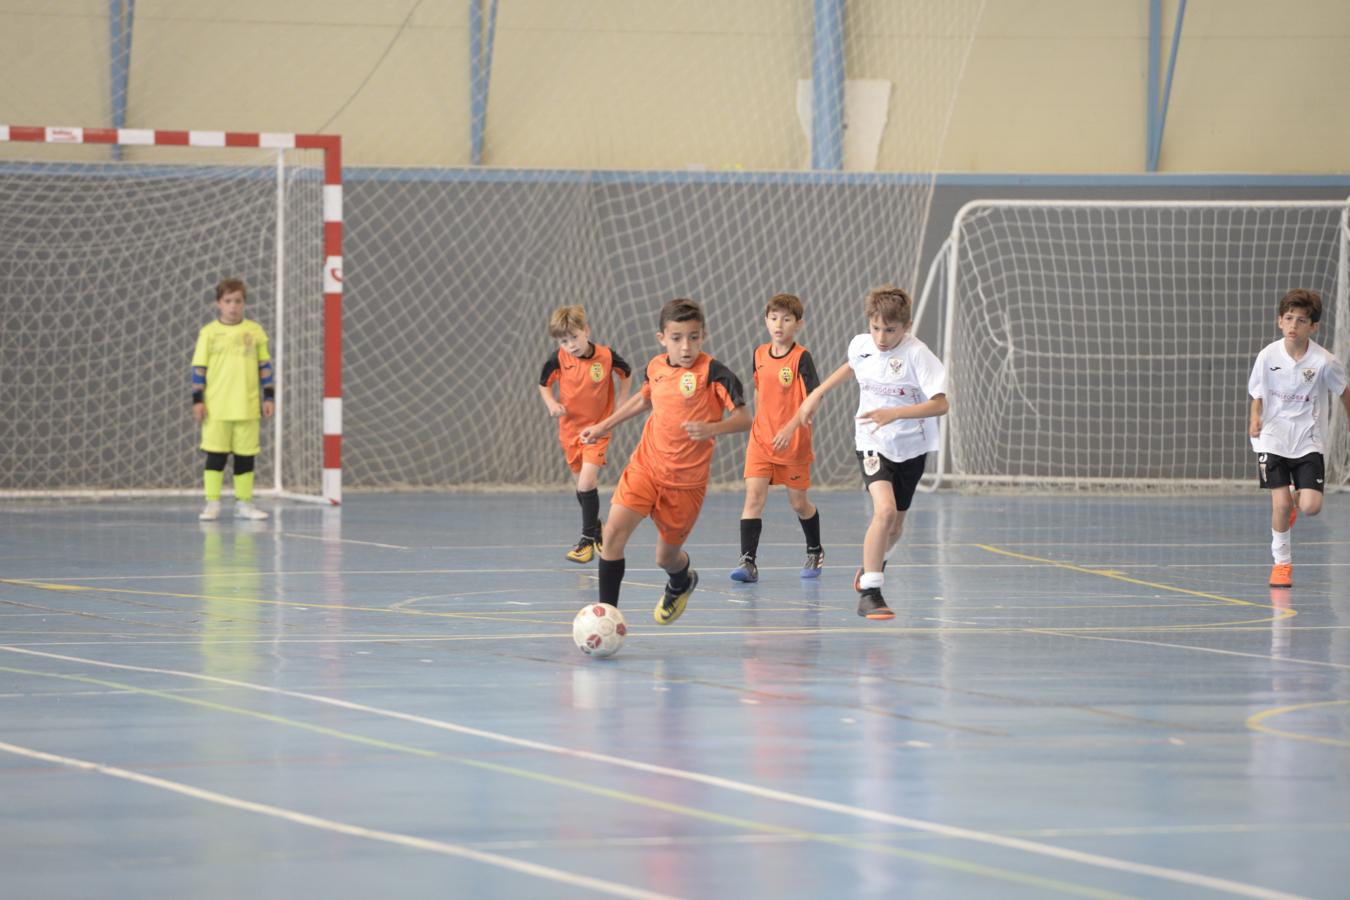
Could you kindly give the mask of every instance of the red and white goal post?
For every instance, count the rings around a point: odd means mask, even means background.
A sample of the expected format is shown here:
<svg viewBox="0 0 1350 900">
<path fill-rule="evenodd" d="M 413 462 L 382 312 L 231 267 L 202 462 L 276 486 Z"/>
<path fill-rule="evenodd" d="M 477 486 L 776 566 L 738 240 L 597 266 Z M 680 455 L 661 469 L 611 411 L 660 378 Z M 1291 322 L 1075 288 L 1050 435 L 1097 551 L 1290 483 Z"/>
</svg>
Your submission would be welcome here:
<svg viewBox="0 0 1350 900">
<path fill-rule="evenodd" d="M 190 414 L 185 416 L 190 355 L 197 330 L 213 316 L 214 283 L 225 277 L 242 277 L 249 287 L 247 315 L 267 328 L 277 375 L 277 410 L 258 462 L 259 493 L 336 504 L 341 501 L 343 224 L 341 137 L 334 135 L 0 125 L 0 332 L 16 337 L 0 351 L 0 380 L 9 395 L 0 412 L 0 445 L 13 448 L 0 472 L 0 496 L 190 494 L 200 491 L 201 458 Z"/>
</svg>

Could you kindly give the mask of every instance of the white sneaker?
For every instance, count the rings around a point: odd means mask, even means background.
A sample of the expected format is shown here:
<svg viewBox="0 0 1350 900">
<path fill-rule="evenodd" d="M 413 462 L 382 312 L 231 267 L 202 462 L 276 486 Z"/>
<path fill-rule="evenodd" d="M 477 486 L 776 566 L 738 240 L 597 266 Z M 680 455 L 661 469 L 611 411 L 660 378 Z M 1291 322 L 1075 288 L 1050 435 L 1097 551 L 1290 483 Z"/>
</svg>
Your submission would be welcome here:
<svg viewBox="0 0 1350 900">
<path fill-rule="evenodd" d="M 220 513 L 220 501 L 216 500 L 209 500 L 199 515 L 199 519 L 205 521 L 209 521 L 218 520 Z"/>
<path fill-rule="evenodd" d="M 238 501 L 235 507 L 235 517 L 250 520 L 263 520 L 269 518 L 268 513 L 257 508 L 252 502 L 244 501 Z"/>
</svg>

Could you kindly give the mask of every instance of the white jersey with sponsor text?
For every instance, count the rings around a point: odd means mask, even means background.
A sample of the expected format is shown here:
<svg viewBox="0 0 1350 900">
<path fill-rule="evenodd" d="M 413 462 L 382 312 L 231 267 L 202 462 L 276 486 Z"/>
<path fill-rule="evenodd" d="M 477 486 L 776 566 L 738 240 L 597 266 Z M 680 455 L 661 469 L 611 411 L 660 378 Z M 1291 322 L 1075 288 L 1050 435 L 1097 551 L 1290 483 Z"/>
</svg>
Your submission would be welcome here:
<svg viewBox="0 0 1350 900">
<path fill-rule="evenodd" d="M 848 350 L 848 361 L 860 386 L 859 414 L 879 408 L 917 405 L 947 391 L 945 368 L 940 360 L 922 341 L 908 334 L 897 346 L 886 351 L 880 351 L 870 334 L 860 334 L 851 341 Z M 931 417 L 919 419 L 898 419 L 878 429 L 871 422 L 859 421 L 855 423 L 856 449 L 875 451 L 895 462 L 901 462 L 939 449 L 938 418 Z"/>
<path fill-rule="evenodd" d="M 1338 398 L 1347 388 L 1346 370 L 1337 358 L 1315 342 L 1310 341 L 1307 352 L 1298 360 L 1294 360 L 1285 349 L 1284 340 L 1280 339 L 1264 347 L 1257 356 L 1249 379 L 1248 392 L 1252 398 L 1263 400 L 1261 436 L 1250 439 L 1255 451 L 1295 459 L 1313 452 L 1326 453 L 1322 423 L 1327 411 L 1325 403 L 1327 392 Z"/>
</svg>

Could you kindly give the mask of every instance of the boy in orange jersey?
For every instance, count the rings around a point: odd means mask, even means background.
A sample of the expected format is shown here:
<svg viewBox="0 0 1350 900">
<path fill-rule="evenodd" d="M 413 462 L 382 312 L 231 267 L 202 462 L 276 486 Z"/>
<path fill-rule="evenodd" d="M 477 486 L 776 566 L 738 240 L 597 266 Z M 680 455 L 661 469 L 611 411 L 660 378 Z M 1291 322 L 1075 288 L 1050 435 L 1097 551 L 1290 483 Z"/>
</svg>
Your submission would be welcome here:
<svg viewBox="0 0 1350 900">
<path fill-rule="evenodd" d="M 559 349 L 545 362 L 539 381 L 540 394 L 551 416 L 559 419 L 559 439 L 566 459 L 575 477 L 577 498 L 582 508 L 582 535 L 575 547 L 566 554 L 567 559 L 582 564 L 590 562 L 600 547 L 601 531 L 597 482 L 600 467 L 605 466 L 608 438 L 583 444 L 579 436 L 584 429 L 603 419 L 627 399 L 630 385 L 631 366 L 610 348 L 593 343 L 583 308 L 577 304 L 557 308 L 550 317 L 549 335 L 558 341 Z M 616 374 L 619 379 L 617 398 L 613 382 Z M 559 385 L 556 399 L 552 389 L 554 382 Z"/>
<path fill-rule="evenodd" d="M 620 423 L 651 409 L 639 443 L 630 458 L 614 494 L 605 527 L 598 568 L 600 602 L 617 606 L 625 568 L 624 550 L 628 539 L 644 517 L 650 516 L 658 529 L 656 562 L 668 574 L 668 582 L 653 614 L 657 624 L 671 624 L 682 614 L 699 579 L 683 546 L 694 526 L 702 506 L 713 453 L 713 439 L 716 435 L 748 431 L 752 421 L 744 401 L 742 384 L 726 366 L 701 351 L 707 328 L 701 306 L 689 299 L 673 299 L 661 309 L 657 339 L 666 352 L 653 358 L 644 369 L 641 388 L 604 420 L 581 432 L 583 444 L 602 440 Z"/>
<path fill-rule="evenodd" d="M 808 394 L 820 384 L 811 354 L 795 342 L 795 336 L 802 323 L 803 303 L 792 294 L 776 294 L 765 307 L 765 324 L 772 341 L 758 346 L 753 357 L 753 377 L 756 405 L 744 470 L 746 493 L 740 524 L 741 557 L 738 565 L 730 574 L 731 580 L 750 583 L 758 581 L 757 552 L 763 523 L 761 518 L 770 485 L 783 484 L 806 539 L 806 556 L 799 576 L 803 578 L 819 577 L 824 560 L 818 510 L 807 496 L 813 457 L 810 425 L 796 429 L 783 449 L 775 449 L 774 437 L 793 417 Z"/>
</svg>

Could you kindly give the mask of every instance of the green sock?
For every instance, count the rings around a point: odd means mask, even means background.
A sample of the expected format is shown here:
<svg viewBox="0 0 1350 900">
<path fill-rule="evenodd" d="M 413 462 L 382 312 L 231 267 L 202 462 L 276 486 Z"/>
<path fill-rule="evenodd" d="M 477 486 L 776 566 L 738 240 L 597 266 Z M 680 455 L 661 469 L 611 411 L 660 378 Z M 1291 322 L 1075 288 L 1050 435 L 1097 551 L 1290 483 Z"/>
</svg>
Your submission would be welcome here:
<svg viewBox="0 0 1350 900">
<path fill-rule="evenodd" d="M 254 471 L 242 474 L 235 474 L 233 477 L 234 492 L 236 500 L 242 502 L 251 502 L 253 494 Z"/>
<path fill-rule="evenodd" d="M 205 469 L 203 477 L 205 496 L 208 501 L 219 501 L 221 497 L 224 474 L 223 471 Z"/>
</svg>

